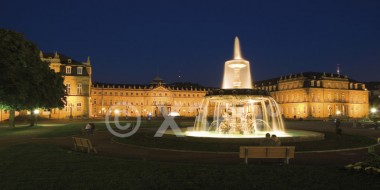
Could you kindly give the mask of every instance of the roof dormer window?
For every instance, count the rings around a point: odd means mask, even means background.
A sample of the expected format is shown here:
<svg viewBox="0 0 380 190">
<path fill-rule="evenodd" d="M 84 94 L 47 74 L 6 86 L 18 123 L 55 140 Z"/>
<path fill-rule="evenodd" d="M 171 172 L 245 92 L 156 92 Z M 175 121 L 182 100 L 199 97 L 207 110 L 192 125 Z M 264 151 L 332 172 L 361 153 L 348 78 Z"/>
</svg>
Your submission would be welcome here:
<svg viewBox="0 0 380 190">
<path fill-rule="evenodd" d="M 66 67 L 66 74 L 71 74 L 71 67 Z"/>
<path fill-rule="evenodd" d="M 78 75 L 82 75 L 83 73 L 83 67 L 77 67 L 77 73 Z"/>
<path fill-rule="evenodd" d="M 70 59 L 66 60 L 69 62 L 67 63 L 72 63 L 72 60 Z"/>
</svg>

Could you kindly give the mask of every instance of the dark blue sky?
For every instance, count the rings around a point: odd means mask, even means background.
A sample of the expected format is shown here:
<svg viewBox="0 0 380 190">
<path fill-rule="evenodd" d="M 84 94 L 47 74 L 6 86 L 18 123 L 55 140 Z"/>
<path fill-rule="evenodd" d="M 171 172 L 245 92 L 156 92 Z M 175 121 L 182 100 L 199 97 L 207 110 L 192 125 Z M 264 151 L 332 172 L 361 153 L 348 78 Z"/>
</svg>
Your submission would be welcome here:
<svg viewBox="0 0 380 190">
<path fill-rule="evenodd" d="M 25 34 L 27 38 L 35 42 L 43 51 L 52 52 L 56 50 L 79 61 L 86 61 L 87 54 L 91 56 L 94 81 L 122 83 L 148 83 L 158 74 L 168 82 L 177 81 L 177 76 L 180 70 L 183 76 L 182 81 L 198 82 L 208 86 L 220 86 L 224 62 L 232 57 L 234 35 L 239 35 L 244 57 L 250 61 L 254 80 L 260 80 L 307 71 L 336 72 L 336 64 L 341 64 L 341 72 L 356 80 L 367 81 L 380 81 L 380 1 L 374 0 L 348 1 L 321 0 L 251 1 L 212 1 L 200 0 L 182 1 L 178 0 L 168 1 L 158 0 L 112 1 L 33 1 L 5 0 L 0 7 L 0 27 L 12 29 Z"/>
</svg>

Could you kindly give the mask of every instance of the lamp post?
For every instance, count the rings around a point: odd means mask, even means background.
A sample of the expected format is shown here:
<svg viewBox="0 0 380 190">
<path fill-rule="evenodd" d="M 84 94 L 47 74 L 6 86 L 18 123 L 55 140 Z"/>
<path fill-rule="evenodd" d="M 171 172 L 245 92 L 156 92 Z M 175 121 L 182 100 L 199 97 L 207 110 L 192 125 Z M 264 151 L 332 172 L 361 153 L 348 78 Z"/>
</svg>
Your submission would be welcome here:
<svg viewBox="0 0 380 190">
<path fill-rule="evenodd" d="M 35 109 L 34 111 L 33 109 L 33 113 L 35 117 L 35 121 L 34 124 L 37 122 L 38 116 L 40 112 L 39 113 L 39 109 Z"/>
<path fill-rule="evenodd" d="M 374 127 L 375 130 L 378 130 L 378 126 L 377 121 L 379 120 L 378 113 L 377 115 L 378 111 L 377 108 L 374 107 L 370 109 L 370 114 L 371 112 L 370 117 L 370 119 L 373 121 L 375 126 Z"/>
</svg>

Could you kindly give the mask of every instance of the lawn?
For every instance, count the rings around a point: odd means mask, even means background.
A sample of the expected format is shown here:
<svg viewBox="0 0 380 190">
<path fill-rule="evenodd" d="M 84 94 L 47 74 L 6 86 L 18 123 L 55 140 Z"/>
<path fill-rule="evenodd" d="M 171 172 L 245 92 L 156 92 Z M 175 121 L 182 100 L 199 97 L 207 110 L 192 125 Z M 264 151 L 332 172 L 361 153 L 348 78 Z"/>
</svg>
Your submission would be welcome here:
<svg viewBox="0 0 380 190">
<path fill-rule="evenodd" d="M 368 175 L 359 173 L 348 172 L 336 167 L 301 166 L 263 165 L 244 165 L 240 164 L 228 165 L 211 165 L 156 162 L 129 160 L 121 158 L 106 157 L 68 151 L 51 145 L 26 144 L 22 145 L 16 145 L 0 151 L 0 189 L 4 190 L 9 189 L 364 189 L 380 189 L 379 176 Z"/>
<path fill-rule="evenodd" d="M 56 137 L 69 136 L 81 134 L 81 129 L 87 124 L 85 123 L 91 122 L 95 123 L 96 129 L 98 131 L 103 131 L 107 130 L 104 120 L 89 120 L 75 121 L 77 120 L 72 121 L 68 120 L 56 120 L 52 121 L 47 120 L 43 121 L 39 121 L 36 125 L 32 127 L 28 127 L 28 124 L 20 124 L 16 126 L 17 127 L 13 129 L 2 127 L 0 127 L 0 137 L 13 136 L 22 136 L 45 137 Z M 143 128 L 152 128 L 156 129 L 160 126 L 163 121 L 162 119 L 156 119 L 151 121 L 142 120 L 140 127 Z M 194 119 L 182 119 L 177 121 L 179 126 L 183 127 L 188 126 L 192 126 Z M 133 124 L 137 122 L 131 118 L 130 121 L 123 120 L 119 123 L 124 126 L 127 122 Z M 111 121 L 111 125 L 114 126 L 114 125 Z"/>
</svg>

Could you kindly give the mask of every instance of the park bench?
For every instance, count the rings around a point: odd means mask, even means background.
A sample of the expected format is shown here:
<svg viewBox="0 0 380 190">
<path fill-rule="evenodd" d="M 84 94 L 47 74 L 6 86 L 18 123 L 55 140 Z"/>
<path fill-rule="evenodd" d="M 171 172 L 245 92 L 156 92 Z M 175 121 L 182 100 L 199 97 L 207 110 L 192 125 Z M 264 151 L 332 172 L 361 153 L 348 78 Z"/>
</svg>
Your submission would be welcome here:
<svg viewBox="0 0 380 190">
<path fill-rule="evenodd" d="M 248 158 L 272 159 L 280 159 L 280 158 L 284 159 L 284 163 L 289 164 L 289 160 L 290 158 L 294 158 L 295 151 L 295 147 L 293 146 L 241 146 L 239 155 L 240 157 L 245 159 L 245 163 L 248 164 Z"/>
<path fill-rule="evenodd" d="M 74 146 L 74 150 L 76 151 L 80 150 L 83 151 L 87 150 L 87 151 L 89 154 L 92 150 L 95 153 L 97 153 L 97 150 L 93 146 L 90 140 L 85 138 L 71 137 L 73 138 Z"/>
</svg>

